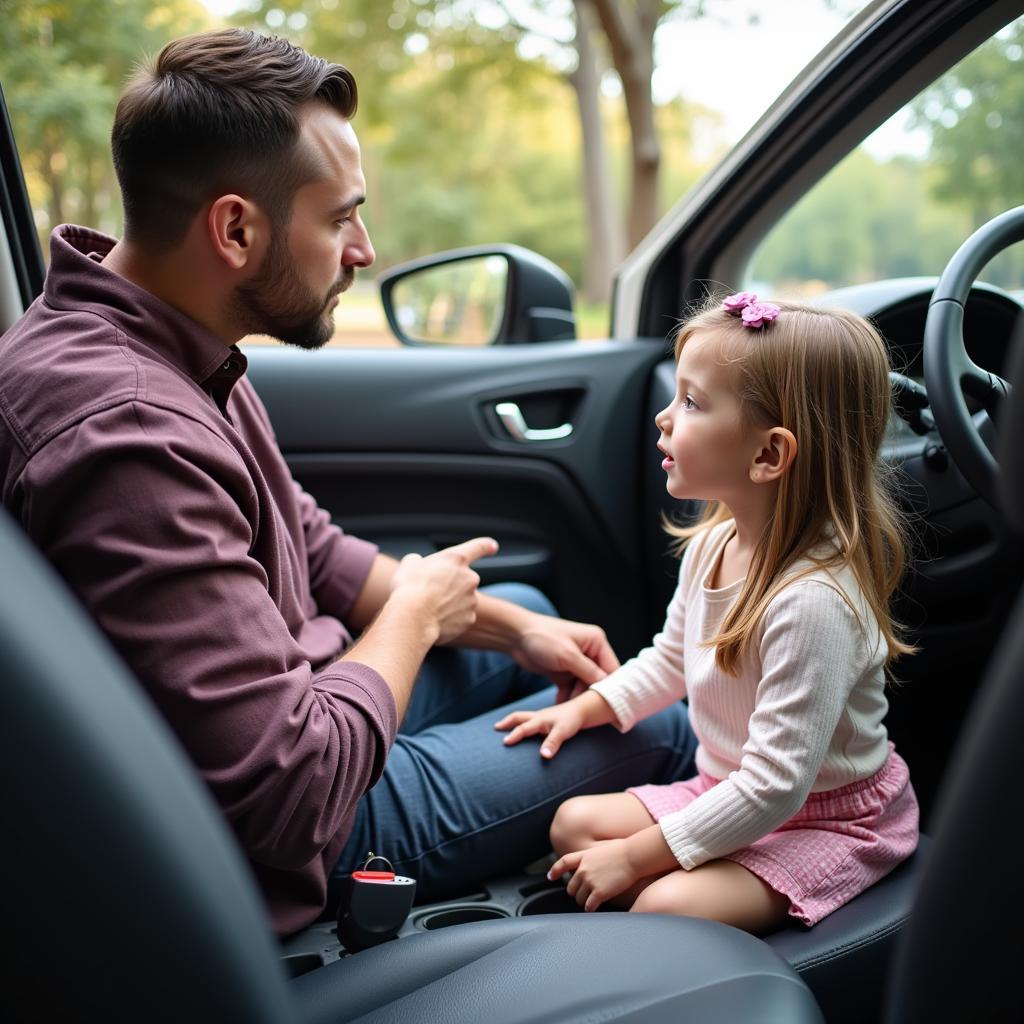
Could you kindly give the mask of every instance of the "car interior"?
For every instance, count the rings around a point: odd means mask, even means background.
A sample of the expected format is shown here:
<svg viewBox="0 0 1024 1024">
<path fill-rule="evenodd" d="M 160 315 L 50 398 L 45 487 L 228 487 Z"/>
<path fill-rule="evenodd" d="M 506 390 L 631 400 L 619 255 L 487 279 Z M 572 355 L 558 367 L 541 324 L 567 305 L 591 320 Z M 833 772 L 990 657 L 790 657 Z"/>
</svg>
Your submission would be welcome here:
<svg viewBox="0 0 1024 1024">
<path fill-rule="evenodd" d="M 922 808 L 921 846 L 899 869 L 810 930 L 795 924 L 761 939 L 713 922 L 656 915 L 583 914 L 538 861 L 512 877 L 484 878 L 442 903 L 414 905 L 393 939 L 365 949 L 346 948 L 333 901 L 314 925 L 281 941 L 270 934 L 258 892 L 235 840 L 179 745 L 100 632 L 12 520 L 0 510 L 0 666 L 5 685 L 3 799 L 10 812 L 3 862 L 13 915 L 3 978 L 18 1020 L 459 1021 L 908 1021 L 1012 1019 L 1020 1010 L 1012 984 L 1017 944 L 1002 937 L 1024 907 L 1024 885 L 1008 860 L 1015 820 L 1010 730 L 1022 716 L 1024 516 L 1024 401 L 1010 391 L 1024 364 L 1019 298 L 981 279 L 991 258 L 1024 238 L 1024 207 L 1002 213 L 965 240 L 939 277 L 876 281 L 835 290 L 821 299 L 873 318 L 892 350 L 896 407 L 884 451 L 914 524 L 919 549 L 895 609 L 921 650 L 898 669 L 886 726 L 909 765 Z M 343 527 L 394 554 L 426 553 L 484 532 L 500 539 L 501 551 L 478 564 L 483 583 L 515 580 L 540 586 L 567 617 L 600 623 L 623 658 L 645 645 L 659 626 L 675 580 L 662 518 L 689 521 L 700 507 L 667 499 L 652 423 L 675 389 L 666 336 L 673 318 L 713 282 L 737 281 L 757 239 L 853 145 L 930 81 L 1024 10 L 1019 0 L 878 0 L 852 21 L 707 179 L 679 203 L 619 269 L 610 340 L 582 345 L 572 338 L 571 295 L 556 267 L 511 245 L 457 251 L 394 269 L 381 280 L 385 309 L 396 335 L 403 329 L 391 298 L 395 281 L 452 261 L 499 254 L 508 271 L 505 305 L 493 346 L 299 351 L 276 347 L 248 348 L 249 370 L 293 473 Z M 0 94 L 0 331 L 39 294 L 44 268 L 10 122 Z"/>
<path fill-rule="evenodd" d="M 825 921 L 789 944 L 762 941 L 725 925 L 666 915 L 550 914 L 552 890 L 486 892 L 462 905 L 422 908 L 412 919 L 423 931 L 344 956 L 332 949 L 331 930 L 312 930 L 313 949 L 275 948 L 240 853 L 180 748 L 92 623 L 4 512 L 0 519 L 5 584 L 0 590 L 0 644 L 6 676 L 3 796 L 15 822 L 3 857 L 11 888 L 11 950 L 4 969 L 26 1019 L 98 1019 L 291 1021 L 435 1019 L 471 1021 L 671 1020 L 677 1019 L 810 1021 L 841 1018 L 867 976 L 851 965 L 849 944 L 876 951 L 889 909 L 879 906 L 871 927 L 863 897 L 904 898 L 908 878 L 890 877 Z M 906 867 L 920 888 L 889 979 L 886 1020 L 993 1019 L 1011 1007 L 1014 948 L 990 920 L 993 905 L 1019 913 L 1024 887 L 1009 862 L 1009 843 L 997 844 L 1006 813 L 1000 784 L 1010 771 L 1024 660 L 1024 604 L 1018 603 L 957 746 L 932 840 Z M 958 348 L 958 318 L 982 250 L 1001 244 L 1005 225 L 1024 239 L 1024 209 L 1013 210 L 978 233 L 949 265 L 932 301 L 926 337 L 948 350 Z M 1006 517 L 1018 533 L 1024 532 L 1024 461 L 1008 437 L 1024 420 L 1019 400 L 1006 407 L 998 491 Z M 806 964 L 802 977 L 791 967 L 794 944 L 812 934 L 820 945 L 818 974 Z M 943 306 L 955 309 L 951 329 L 942 319 Z M 331 960 L 309 971 L 300 960 Z"/>
</svg>

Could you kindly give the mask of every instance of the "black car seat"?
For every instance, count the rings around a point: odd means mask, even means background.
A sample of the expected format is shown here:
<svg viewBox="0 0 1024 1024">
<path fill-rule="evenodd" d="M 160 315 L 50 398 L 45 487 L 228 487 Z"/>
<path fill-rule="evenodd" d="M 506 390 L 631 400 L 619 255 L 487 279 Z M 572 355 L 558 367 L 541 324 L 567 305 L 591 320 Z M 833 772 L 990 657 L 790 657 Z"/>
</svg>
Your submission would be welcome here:
<svg viewBox="0 0 1024 1024">
<path fill-rule="evenodd" d="M 808 985 L 830 1024 L 862 1024 L 880 1019 L 889 969 L 902 931 L 910 920 L 921 870 L 928 857 L 929 838 L 921 834 L 916 852 L 886 877 L 810 929 L 795 923 L 767 937 L 763 940 L 786 959 Z"/>
<path fill-rule="evenodd" d="M 0 509 L 0 673 L 2 677 L 2 769 L 4 921 L 3 996 L 6 1020 L 192 1022 L 426 1021 L 471 1022 L 677 1021 L 687 1016 L 707 1023 L 743 1021 L 815 1022 L 823 1019 L 810 991 L 782 958 L 761 941 L 724 925 L 667 916 L 540 916 L 464 925 L 404 938 L 348 957 L 289 982 L 250 872 L 211 798 L 141 688 L 131 680 L 106 641 L 5 513 Z"/>
</svg>

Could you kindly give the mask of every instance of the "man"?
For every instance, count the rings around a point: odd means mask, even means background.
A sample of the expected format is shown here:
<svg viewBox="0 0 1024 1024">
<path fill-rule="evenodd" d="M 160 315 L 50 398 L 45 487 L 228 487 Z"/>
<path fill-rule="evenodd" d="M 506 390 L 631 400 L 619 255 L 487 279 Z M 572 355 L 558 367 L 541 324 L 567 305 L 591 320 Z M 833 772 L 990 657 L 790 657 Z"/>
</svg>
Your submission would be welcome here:
<svg viewBox="0 0 1024 1024">
<path fill-rule="evenodd" d="M 121 241 L 67 224 L 54 230 L 45 292 L 0 342 L 0 481 L 3 500 L 97 619 L 182 741 L 231 824 L 257 874 L 278 932 L 289 933 L 313 921 L 325 906 L 328 879 L 349 872 L 373 849 L 419 880 L 422 896 L 439 895 L 543 854 L 554 807 L 569 794 L 613 789 L 689 772 L 694 743 L 681 704 L 622 739 L 605 729 L 550 765 L 526 748 L 505 749 L 493 727 L 501 703 L 542 706 L 547 676 L 567 690 L 600 679 L 618 663 L 599 627 L 556 619 L 542 597 L 527 587 L 480 595 L 470 563 L 497 547 L 488 537 L 397 563 L 366 542 L 342 533 L 291 478 L 235 342 L 256 331 L 311 349 L 327 343 L 338 297 L 375 256 L 359 213 L 366 189 L 352 125 L 357 92 L 352 75 L 285 42 L 239 29 L 177 39 L 129 83 L 117 109 L 111 141 L 126 217 Z"/>
</svg>

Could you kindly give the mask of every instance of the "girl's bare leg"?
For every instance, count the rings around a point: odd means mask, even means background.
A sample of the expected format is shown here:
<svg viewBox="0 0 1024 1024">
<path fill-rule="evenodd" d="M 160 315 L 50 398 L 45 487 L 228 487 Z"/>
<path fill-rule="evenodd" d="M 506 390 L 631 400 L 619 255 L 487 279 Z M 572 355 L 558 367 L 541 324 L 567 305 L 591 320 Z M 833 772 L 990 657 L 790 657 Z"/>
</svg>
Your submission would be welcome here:
<svg viewBox="0 0 1024 1024">
<path fill-rule="evenodd" d="M 716 859 L 691 870 L 675 870 L 649 883 L 637 896 L 631 907 L 632 911 L 677 914 L 719 921 L 756 934 L 765 934 L 782 926 L 788 920 L 789 900 L 772 889 L 752 872 L 732 861 Z"/>
<path fill-rule="evenodd" d="M 640 800 L 628 792 L 573 797 L 559 805 L 550 830 L 550 837 L 553 849 L 560 856 L 585 849 L 600 841 L 617 838 L 625 838 L 652 825 L 654 821 Z"/>
</svg>

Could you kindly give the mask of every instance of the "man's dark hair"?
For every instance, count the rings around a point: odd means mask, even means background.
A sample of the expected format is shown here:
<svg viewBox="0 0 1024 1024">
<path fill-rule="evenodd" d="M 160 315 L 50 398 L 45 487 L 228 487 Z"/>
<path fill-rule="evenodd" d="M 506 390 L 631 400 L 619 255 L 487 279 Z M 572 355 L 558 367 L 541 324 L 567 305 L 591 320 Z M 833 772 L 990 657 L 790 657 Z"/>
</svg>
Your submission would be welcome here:
<svg viewBox="0 0 1024 1024">
<path fill-rule="evenodd" d="M 123 198 L 125 238 L 163 251 L 179 244 L 203 203 L 233 191 L 257 202 L 276 227 L 288 223 L 295 190 L 317 176 L 314 157 L 299 146 L 299 108 L 313 100 L 329 104 L 348 120 L 356 112 L 357 83 L 348 69 L 313 56 L 283 39 L 243 29 L 224 29 L 181 38 L 165 45 L 153 64 L 134 73 L 117 106 L 112 132 L 113 159 Z"/>
</svg>

